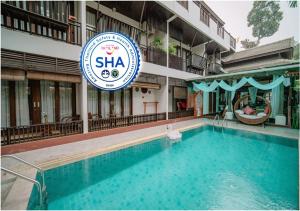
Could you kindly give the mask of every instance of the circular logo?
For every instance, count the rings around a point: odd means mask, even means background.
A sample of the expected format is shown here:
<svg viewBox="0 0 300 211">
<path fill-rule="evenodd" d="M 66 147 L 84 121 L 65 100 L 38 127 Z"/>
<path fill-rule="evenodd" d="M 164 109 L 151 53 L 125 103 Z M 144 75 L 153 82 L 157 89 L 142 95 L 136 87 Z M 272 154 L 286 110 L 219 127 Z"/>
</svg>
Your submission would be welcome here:
<svg viewBox="0 0 300 211">
<path fill-rule="evenodd" d="M 119 33 L 111 32 L 106 32 L 97 35 L 90 40 L 84 47 L 81 53 L 80 63 L 81 65 L 81 70 L 85 77 L 90 83 L 98 88 L 105 90 L 117 90 L 125 87 L 129 85 L 135 78 L 141 68 L 141 54 L 138 48 L 136 43 L 130 38 L 125 35 Z"/>
</svg>

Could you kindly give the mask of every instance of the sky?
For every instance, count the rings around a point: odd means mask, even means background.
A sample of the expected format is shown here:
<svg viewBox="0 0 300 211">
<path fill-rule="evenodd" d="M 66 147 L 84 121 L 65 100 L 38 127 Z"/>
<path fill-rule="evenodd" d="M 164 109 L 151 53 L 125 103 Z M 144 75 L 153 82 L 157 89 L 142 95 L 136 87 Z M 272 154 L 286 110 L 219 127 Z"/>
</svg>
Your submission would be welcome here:
<svg viewBox="0 0 300 211">
<path fill-rule="evenodd" d="M 211 8 L 225 23 L 225 29 L 234 37 L 240 40 L 247 38 L 253 41 L 257 40 L 252 35 L 252 28 L 247 26 L 247 16 L 252 8 L 253 1 L 205 1 Z M 299 43 L 300 37 L 299 33 L 300 28 L 300 24 L 299 20 L 300 16 L 300 6 L 298 3 L 298 8 L 290 8 L 288 5 L 288 0 L 279 2 L 281 10 L 283 13 L 283 18 L 280 23 L 280 27 L 276 33 L 270 37 L 263 38 L 260 43 L 260 45 L 269 43 L 273 42 L 287 38 L 292 37 Z M 237 43 L 237 51 L 243 50 L 240 43 Z"/>
</svg>

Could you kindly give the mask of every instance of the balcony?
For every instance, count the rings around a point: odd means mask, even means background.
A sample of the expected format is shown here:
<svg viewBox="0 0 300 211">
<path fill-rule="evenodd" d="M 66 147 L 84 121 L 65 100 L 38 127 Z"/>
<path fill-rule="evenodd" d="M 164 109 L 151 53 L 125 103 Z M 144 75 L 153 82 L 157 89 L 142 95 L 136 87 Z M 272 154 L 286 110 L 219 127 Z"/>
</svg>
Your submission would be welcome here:
<svg viewBox="0 0 300 211">
<path fill-rule="evenodd" d="M 109 16 L 102 14 L 100 15 L 98 22 L 98 27 L 93 25 L 87 25 L 86 35 L 88 40 L 92 37 L 97 33 L 106 32 L 120 32 L 129 36 L 133 39 L 138 43 L 140 43 L 141 36 L 142 30 L 139 29 L 127 24 L 120 21 Z"/>
<path fill-rule="evenodd" d="M 236 47 L 236 39 L 234 38 L 230 35 L 230 48 L 231 46 L 234 50 Z"/>
<path fill-rule="evenodd" d="M 29 33 L 32 34 L 49 38 L 56 40 L 65 42 L 76 45 L 81 45 L 81 24 L 75 21 L 65 22 L 54 19 L 32 12 L 14 6 L 6 3 L 1 3 L 2 8 L 1 11 L 1 26 L 11 29 Z"/>
</svg>

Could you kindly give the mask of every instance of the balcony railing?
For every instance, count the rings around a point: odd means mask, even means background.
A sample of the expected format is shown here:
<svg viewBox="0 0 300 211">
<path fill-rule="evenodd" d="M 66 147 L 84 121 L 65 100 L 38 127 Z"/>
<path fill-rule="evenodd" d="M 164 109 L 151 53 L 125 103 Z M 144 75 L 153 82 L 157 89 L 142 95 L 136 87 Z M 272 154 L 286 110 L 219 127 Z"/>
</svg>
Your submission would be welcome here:
<svg viewBox="0 0 300 211">
<path fill-rule="evenodd" d="M 194 114 L 194 110 L 193 108 L 189 108 L 189 109 L 182 111 L 169 112 L 168 115 L 169 119 L 173 119 L 186 117 L 193 116 Z"/>
<path fill-rule="evenodd" d="M 83 131 L 83 120 L 73 120 L 69 120 L 64 122 L 60 122 L 40 124 L 2 128 L 1 129 L 1 146 L 28 142 L 36 140 L 40 140 L 50 138 L 82 133 Z M 164 120 L 166 120 L 166 113 L 165 112 L 161 113 L 147 114 L 120 117 L 88 119 L 88 130 L 91 131 L 104 130 L 121 127 L 125 127 L 135 125 Z M 170 119 L 180 118 L 184 117 L 193 116 L 193 109 L 190 109 L 182 111 L 170 112 L 168 114 Z"/>
<path fill-rule="evenodd" d="M 13 144 L 22 143 L 30 141 L 43 139 L 48 138 L 63 136 L 74 134 L 82 133 L 83 125 L 83 124 L 82 120 L 75 120 L 77 121 L 63 122 L 52 123 L 44 124 L 39 124 L 26 126 L 22 126 L 3 128 L 1 130 L 1 146 L 2 146 Z"/>
<path fill-rule="evenodd" d="M 159 65 L 163 66 L 167 66 L 167 62 L 166 61 L 167 59 L 167 55 L 165 51 L 161 49 L 153 47 L 149 47 L 141 45 L 140 44 L 140 48 L 142 55 L 144 61 Z"/>
<path fill-rule="evenodd" d="M 29 11 L 21 9 L 5 3 L 1 3 L 2 8 L 1 11 L 1 26 L 16 30 L 17 30 L 40 36 L 46 37 L 65 42 L 78 45 L 81 45 L 81 23 L 73 21 L 69 23 L 61 22 Z"/>
<path fill-rule="evenodd" d="M 123 127 L 140 124 L 152 122 L 156 121 L 165 120 L 166 118 L 166 113 L 158 113 L 156 114 L 149 114 L 135 115 L 123 117 L 104 118 L 94 119 L 90 119 L 89 122 L 89 131 L 103 130 L 115 128 L 119 127 Z"/>
<path fill-rule="evenodd" d="M 236 47 L 236 39 L 230 35 L 230 46 L 235 49 Z"/>
<path fill-rule="evenodd" d="M 97 21 L 98 27 L 89 25 L 87 25 L 86 36 L 87 34 L 87 40 L 94 36 L 96 33 L 107 32 L 120 32 L 129 36 L 133 39 L 138 43 L 140 43 L 140 41 L 142 30 L 122 22 L 116 19 L 106 15 L 102 14 L 99 18 L 98 23 Z"/>
</svg>

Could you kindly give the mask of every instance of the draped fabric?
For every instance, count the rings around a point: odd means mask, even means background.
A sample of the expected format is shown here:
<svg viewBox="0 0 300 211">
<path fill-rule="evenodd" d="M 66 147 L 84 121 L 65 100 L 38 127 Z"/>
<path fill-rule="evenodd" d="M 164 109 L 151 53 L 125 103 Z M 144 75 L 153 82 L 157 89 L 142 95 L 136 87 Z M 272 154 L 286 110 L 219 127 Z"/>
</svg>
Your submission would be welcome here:
<svg viewBox="0 0 300 211">
<path fill-rule="evenodd" d="M 15 84 L 16 103 L 16 124 L 17 126 L 26 125 L 30 125 L 29 108 L 28 95 L 29 93 L 28 80 L 23 80 L 25 81 L 16 81 Z"/>
<path fill-rule="evenodd" d="M 130 91 L 132 90 L 128 89 L 125 89 L 124 92 L 124 116 L 129 116 L 130 114 L 130 105 L 131 107 L 130 103 L 131 99 L 130 98 Z"/>
<path fill-rule="evenodd" d="M 93 87 L 95 86 L 88 85 L 88 91 L 87 96 L 88 100 L 87 105 L 88 103 L 88 113 L 94 114 L 98 114 L 98 92 L 97 88 Z"/>
<path fill-rule="evenodd" d="M 257 91 L 258 89 L 255 87 L 250 87 L 248 88 L 251 102 L 253 105 L 256 101 Z"/>
<path fill-rule="evenodd" d="M 218 87 L 216 90 L 216 112 L 219 112 L 219 105 L 220 91 Z"/>
<path fill-rule="evenodd" d="M 1 80 L 1 127 L 9 127 L 10 125 L 10 115 L 9 98 L 9 88 L 8 81 L 6 80 Z"/>
<path fill-rule="evenodd" d="M 225 91 L 225 92 L 226 106 L 227 104 L 226 108 L 228 112 L 231 112 L 232 110 L 231 96 L 231 92 L 229 91 Z"/>
<path fill-rule="evenodd" d="M 54 82 L 52 81 L 41 80 L 40 82 L 41 90 L 41 117 L 42 123 L 50 122 L 54 122 L 55 120 L 55 91 Z"/>
<path fill-rule="evenodd" d="M 210 113 L 209 112 L 209 93 L 208 92 L 204 92 L 203 95 L 203 115 Z"/>
<path fill-rule="evenodd" d="M 231 86 L 229 85 L 224 81 L 217 82 L 216 80 L 214 81 L 209 85 L 207 83 L 203 82 L 197 84 L 193 82 L 193 87 L 194 91 L 199 91 L 210 92 L 214 91 L 217 87 L 221 87 L 223 89 L 227 91 L 235 91 L 243 86 L 247 83 L 261 90 L 269 90 L 274 88 L 282 84 L 285 86 L 290 86 L 290 78 L 285 78 L 284 76 L 280 76 L 280 77 L 267 84 L 261 84 L 251 77 L 248 78 L 244 77 L 237 83 Z"/>
<path fill-rule="evenodd" d="M 64 82 L 60 82 L 59 85 L 60 104 L 60 117 L 61 119 L 64 117 L 68 117 L 72 116 L 72 90 L 71 83 Z"/>
<path fill-rule="evenodd" d="M 283 102 L 284 94 L 283 85 L 275 87 L 272 89 L 271 100 L 272 112 L 271 117 L 273 117 L 273 119 L 276 115 L 284 113 L 283 112 Z M 273 80 L 276 80 L 277 78 L 277 76 L 273 76 Z"/>
<path fill-rule="evenodd" d="M 235 91 L 231 91 L 231 103 L 233 99 L 234 99 L 236 91 L 234 90 Z M 233 80 L 233 87 L 236 83 L 237 85 L 237 80 Z"/>
<path fill-rule="evenodd" d="M 114 94 L 114 114 L 118 117 L 122 116 L 121 115 L 121 91 L 115 91 Z"/>
<path fill-rule="evenodd" d="M 110 109 L 109 96 L 109 92 L 107 91 L 101 91 L 101 114 L 103 118 L 109 118 L 110 116 Z"/>
</svg>

